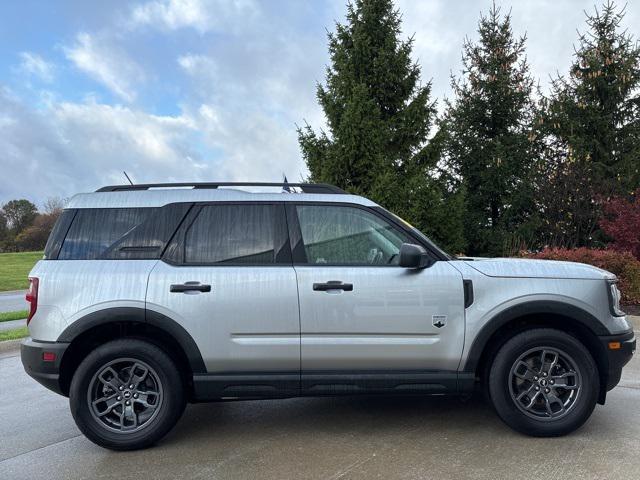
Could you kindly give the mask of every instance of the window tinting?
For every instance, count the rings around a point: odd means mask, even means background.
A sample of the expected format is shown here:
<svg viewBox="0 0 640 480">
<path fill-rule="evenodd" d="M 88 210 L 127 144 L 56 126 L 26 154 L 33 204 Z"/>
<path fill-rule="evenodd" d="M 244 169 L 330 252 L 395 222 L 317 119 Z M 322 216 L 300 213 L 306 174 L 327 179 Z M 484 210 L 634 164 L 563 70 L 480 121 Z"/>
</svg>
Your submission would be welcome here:
<svg viewBox="0 0 640 480">
<path fill-rule="evenodd" d="M 73 260 L 80 259 L 87 260 L 100 258 L 109 247 L 145 220 L 154 212 L 154 208 L 114 208 L 112 209 L 79 209 L 63 243 L 58 258 L 62 260 Z"/>
<path fill-rule="evenodd" d="M 300 205 L 296 208 L 308 264 L 356 265 L 397 265 L 399 261 L 399 251 L 402 243 L 410 241 L 404 234 L 374 214 L 359 208 L 343 206 L 311 205 Z"/>
<path fill-rule="evenodd" d="M 278 212 L 282 213 L 282 207 L 273 205 L 227 205 L 204 205 L 200 212 L 185 234 L 185 242 L 184 259 L 185 263 L 208 264 L 272 264 L 276 262 L 276 220 Z"/>
<path fill-rule="evenodd" d="M 165 246 L 192 205 L 189 203 L 167 204 L 161 208 L 154 209 L 154 213 L 109 247 L 109 248 L 101 257 L 107 259 L 155 259 L 159 258 Z"/>
<path fill-rule="evenodd" d="M 65 237 L 76 212 L 76 210 L 70 209 L 65 209 L 57 220 L 50 234 L 45 247 L 44 254 L 44 259 L 56 259 Z"/>
</svg>

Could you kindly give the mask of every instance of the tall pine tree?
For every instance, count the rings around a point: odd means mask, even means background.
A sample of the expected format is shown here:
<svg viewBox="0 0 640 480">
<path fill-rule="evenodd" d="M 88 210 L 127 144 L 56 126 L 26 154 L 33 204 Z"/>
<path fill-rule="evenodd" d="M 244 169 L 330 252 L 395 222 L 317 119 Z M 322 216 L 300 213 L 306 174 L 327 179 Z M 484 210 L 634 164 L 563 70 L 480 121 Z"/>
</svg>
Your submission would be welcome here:
<svg viewBox="0 0 640 480">
<path fill-rule="evenodd" d="M 298 130 L 300 147 L 310 173 L 310 180 L 332 183 L 352 193 L 365 195 L 409 220 L 449 248 L 458 251 L 463 248 L 461 223 L 462 219 L 460 196 L 448 191 L 446 175 L 436 169 L 438 157 L 428 148 L 427 139 L 435 117 L 435 105 L 430 98 L 431 84 L 420 84 L 420 67 L 411 59 L 412 39 L 401 40 L 401 14 L 394 8 L 392 0 L 357 0 L 347 5 L 347 20 L 345 24 L 337 24 L 335 32 L 328 35 L 331 64 L 326 71 L 326 85 L 317 85 L 317 98 L 326 116 L 328 131 L 317 133 L 308 125 Z"/>
<path fill-rule="evenodd" d="M 452 78 L 454 101 L 447 101 L 447 108 L 441 124 L 444 146 L 444 160 L 458 178 L 461 186 L 466 192 L 464 232 L 469 245 L 467 253 L 479 255 L 494 255 L 509 254 L 531 242 L 536 228 L 536 220 L 532 179 L 535 171 L 537 143 L 532 130 L 537 108 L 533 99 L 534 81 L 530 75 L 525 56 L 525 37 L 514 38 L 509 14 L 502 16 L 495 4 L 486 16 L 481 14 L 478 28 L 479 38 L 477 44 L 466 39 L 463 49 L 463 67 L 462 78 Z"/>
<path fill-rule="evenodd" d="M 630 195 L 640 185 L 640 49 L 634 39 L 620 27 L 625 13 L 609 1 L 593 14 L 587 16 L 588 33 L 580 34 L 573 63 L 567 77 L 560 77 L 553 81 L 550 98 L 546 99 L 546 108 L 542 130 L 546 135 L 545 157 L 548 162 L 544 176 L 548 179 L 541 193 L 546 209 L 543 230 L 548 243 L 570 247 L 598 244 L 597 222 L 601 212 L 600 204 L 615 195 Z"/>
</svg>

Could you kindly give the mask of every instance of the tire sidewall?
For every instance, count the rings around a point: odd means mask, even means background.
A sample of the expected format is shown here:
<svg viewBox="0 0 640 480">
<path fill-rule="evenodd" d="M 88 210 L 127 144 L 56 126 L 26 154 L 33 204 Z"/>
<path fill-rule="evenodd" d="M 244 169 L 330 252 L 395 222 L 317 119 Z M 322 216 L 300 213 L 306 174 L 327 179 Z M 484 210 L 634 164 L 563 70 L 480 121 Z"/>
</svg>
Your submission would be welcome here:
<svg viewBox="0 0 640 480">
<path fill-rule="evenodd" d="M 557 436 L 567 434 L 582 426 L 591 414 L 597 401 L 599 390 L 599 378 L 597 366 L 586 348 L 574 337 L 564 332 L 551 329 L 537 329 L 524 332 L 515 336 L 505 343 L 496 356 L 489 375 L 489 393 L 496 412 L 504 422 L 519 432 L 536 436 Z M 546 421 L 539 420 L 526 416 L 516 405 L 511 396 L 509 389 L 511 368 L 519 356 L 530 349 L 544 346 L 548 346 L 565 352 L 573 358 L 580 373 L 582 384 L 580 394 L 570 412 L 563 417 L 556 420 Z"/>
<path fill-rule="evenodd" d="M 155 345 L 144 341 L 132 339 L 124 339 L 110 342 L 97 348 L 84 359 L 73 376 L 69 397 L 71 412 L 77 425 L 85 436 L 98 445 L 115 450 L 128 450 L 148 447 L 161 439 L 175 424 L 184 410 L 185 400 L 183 384 L 175 365 L 165 352 Z M 92 415 L 87 397 L 91 381 L 94 375 L 109 362 L 124 357 L 137 359 L 146 363 L 155 370 L 163 390 L 163 397 L 159 412 L 146 426 L 138 431 L 125 434 L 114 432 L 101 425 Z"/>
</svg>

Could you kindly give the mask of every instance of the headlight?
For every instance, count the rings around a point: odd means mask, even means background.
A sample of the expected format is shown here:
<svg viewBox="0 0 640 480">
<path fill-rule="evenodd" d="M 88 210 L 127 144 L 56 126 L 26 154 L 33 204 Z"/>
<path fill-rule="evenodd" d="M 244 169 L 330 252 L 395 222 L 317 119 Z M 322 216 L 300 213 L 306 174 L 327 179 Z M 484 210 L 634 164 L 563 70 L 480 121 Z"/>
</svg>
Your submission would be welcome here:
<svg viewBox="0 0 640 480">
<path fill-rule="evenodd" d="M 608 292 L 610 309 L 613 316 L 626 316 L 625 312 L 621 310 L 620 305 L 621 294 L 617 286 L 617 280 L 608 281 Z"/>
</svg>

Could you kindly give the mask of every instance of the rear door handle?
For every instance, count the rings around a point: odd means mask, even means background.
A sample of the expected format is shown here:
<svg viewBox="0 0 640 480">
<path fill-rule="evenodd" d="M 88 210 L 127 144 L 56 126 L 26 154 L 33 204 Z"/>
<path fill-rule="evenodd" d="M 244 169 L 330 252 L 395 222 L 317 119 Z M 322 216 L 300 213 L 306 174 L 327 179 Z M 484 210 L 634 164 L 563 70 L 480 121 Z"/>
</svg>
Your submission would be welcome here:
<svg viewBox="0 0 640 480">
<path fill-rule="evenodd" d="M 325 283 L 313 283 L 313 290 L 316 291 L 342 290 L 345 291 L 353 291 L 353 284 L 349 283 L 344 283 L 340 281 L 329 281 Z"/>
<path fill-rule="evenodd" d="M 170 293 L 182 293 L 192 291 L 207 292 L 211 292 L 211 285 L 202 284 L 199 282 L 186 282 L 183 284 L 172 284 L 170 287 Z"/>
</svg>

